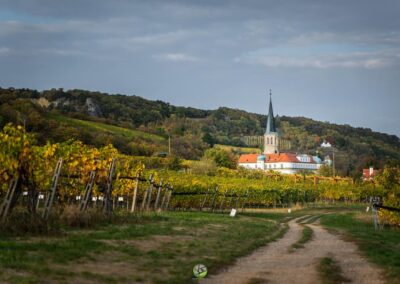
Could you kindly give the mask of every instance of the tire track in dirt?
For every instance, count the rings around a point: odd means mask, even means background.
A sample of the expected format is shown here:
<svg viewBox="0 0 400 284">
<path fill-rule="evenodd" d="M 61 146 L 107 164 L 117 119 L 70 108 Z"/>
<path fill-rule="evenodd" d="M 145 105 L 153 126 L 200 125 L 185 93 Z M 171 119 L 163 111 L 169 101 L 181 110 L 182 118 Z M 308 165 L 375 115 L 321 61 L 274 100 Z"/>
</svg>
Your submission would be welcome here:
<svg viewBox="0 0 400 284">
<path fill-rule="evenodd" d="M 215 275 L 211 275 L 207 278 L 202 280 L 201 283 L 271 283 L 321 283 L 316 267 L 322 257 L 330 256 L 337 261 L 341 268 L 343 276 L 349 279 L 354 283 L 373 283 L 375 284 L 384 283 L 382 276 L 382 271 L 371 264 L 365 259 L 360 254 L 357 247 L 354 243 L 344 241 L 337 236 L 330 233 L 319 225 L 312 224 L 308 224 L 314 231 L 313 238 L 303 246 L 305 248 L 299 249 L 292 253 L 288 253 L 288 248 L 301 237 L 303 226 L 297 223 L 300 218 L 289 221 L 289 229 L 283 238 L 258 249 L 250 255 L 239 259 L 234 265 L 226 269 Z"/>
</svg>

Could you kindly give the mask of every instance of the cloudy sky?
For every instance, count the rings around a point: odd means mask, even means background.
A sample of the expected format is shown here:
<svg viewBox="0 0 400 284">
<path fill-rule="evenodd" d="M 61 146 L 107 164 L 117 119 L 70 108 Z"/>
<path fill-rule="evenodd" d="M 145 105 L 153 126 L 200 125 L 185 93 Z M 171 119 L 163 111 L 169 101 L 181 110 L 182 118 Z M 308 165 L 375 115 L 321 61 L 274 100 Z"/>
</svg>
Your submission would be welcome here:
<svg viewBox="0 0 400 284">
<path fill-rule="evenodd" d="M 62 87 L 66 89 L 77 88 L 129 95 L 133 94 L 152 99 L 159 99 L 175 104 L 210 109 L 225 106 L 266 114 L 268 89 L 272 89 L 275 112 L 280 115 L 303 116 L 319 120 L 371 128 L 377 131 L 400 135 L 400 0 L 322 1 L 318 0 L 268 1 L 215 1 L 178 1 L 156 0 L 139 1 L 115 0 L 0 0 L 0 86 L 42 89 Z"/>
</svg>

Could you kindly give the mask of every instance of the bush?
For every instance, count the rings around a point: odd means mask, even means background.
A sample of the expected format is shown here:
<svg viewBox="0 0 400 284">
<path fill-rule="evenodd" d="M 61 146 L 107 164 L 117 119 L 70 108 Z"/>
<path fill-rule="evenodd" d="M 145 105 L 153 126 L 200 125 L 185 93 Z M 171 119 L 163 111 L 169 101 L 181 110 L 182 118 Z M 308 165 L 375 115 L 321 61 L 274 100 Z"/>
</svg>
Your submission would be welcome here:
<svg viewBox="0 0 400 284">
<path fill-rule="evenodd" d="M 89 208 L 84 212 L 80 212 L 79 206 L 75 205 L 68 205 L 63 208 L 61 213 L 59 217 L 61 224 L 69 227 L 73 227 L 86 228 L 93 227 L 100 223 L 105 222 L 107 219 L 101 210 L 94 208 Z"/>
<path fill-rule="evenodd" d="M 55 219 L 51 218 L 47 221 L 43 219 L 40 215 L 36 214 L 32 214 L 22 210 L 22 208 L 14 208 L 13 212 L 10 214 L 4 223 L 0 224 L 0 229 L 1 235 L 10 236 L 43 235 L 56 234 L 60 232 L 60 225 Z"/>
<path fill-rule="evenodd" d="M 44 220 L 40 214 L 32 214 L 25 211 L 25 208 L 20 207 L 14 208 L 13 212 L 8 217 L 4 223 L 0 224 L 0 229 L 1 235 L 8 236 L 46 235 L 56 235 L 61 233 L 63 227 L 76 228 L 92 228 L 102 224 L 106 224 L 110 221 L 114 221 L 107 217 L 100 209 L 94 208 L 88 208 L 86 212 L 81 213 L 78 205 L 66 205 L 68 206 L 53 209 L 48 220 Z M 115 221 L 118 221 L 116 216 Z"/>
<path fill-rule="evenodd" d="M 380 209 L 379 212 L 380 221 L 384 224 L 388 224 L 388 225 L 400 227 L 400 213 L 398 212 L 389 211 L 384 209 Z M 400 198 L 397 198 L 393 196 L 393 197 L 388 198 L 384 203 L 384 205 L 389 207 L 400 208 Z"/>
<path fill-rule="evenodd" d="M 217 170 L 217 166 L 214 160 L 205 158 L 203 158 L 203 159 L 197 162 L 193 162 L 190 167 L 193 174 L 213 175 L 215 174 Z"/>
<path fill-rule="evenodd" d="M 237 161 L 233 154 L 223 149 L 217 148 L 212 148 L 205 151 L 204 156 L 205 158 L 214 160 L 217 166 L 222 167 L 230 168 L 232 169 L 236 169 L 237 165 Z"/>
</svg>

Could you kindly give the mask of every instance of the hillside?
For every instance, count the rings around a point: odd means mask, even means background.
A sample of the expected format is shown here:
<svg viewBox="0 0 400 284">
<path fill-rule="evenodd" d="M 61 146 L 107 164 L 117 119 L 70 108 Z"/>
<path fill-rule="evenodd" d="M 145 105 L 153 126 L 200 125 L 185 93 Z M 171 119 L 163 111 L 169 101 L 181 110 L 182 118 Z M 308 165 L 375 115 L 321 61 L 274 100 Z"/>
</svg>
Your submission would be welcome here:
<svg viewBox="0 0 400 284">
<path fill-rule="evenodd" d="M 187 159 L 199 159 L 206 149 L 216 144 L 235 146 L 235 150 L 245 146 L 260 146 L 258 145 L 247 145 L 244 136 L 261 136 L 264 131 L 266 116 L 228 108 L 220 108 L 216 110 L 202 110 L 194 108 L 174 106 L 161 101 L 152 101 L 136 96 L 115 95 L 79 90 L 50 89 L 42 92 L 26 89 L 0 89 L 0 127 L 8 122 L 12 122 L 26 125 L 27 130 L 35 133 L 39 143 L 44 143 L 48 140 L 56 142 L 74 138 L 96 146 L 112 143 L 121 151 L 128 154 L 149 156 L 168 150 L 168 136 L 171 136 L 171 147 L 174 154 Z M 400 142 L 397 136 L 375 132 L 366 128 L 355 128 L 348 125 L 339 125 L 316 121 L 308 118 L 282 116 L 277 118 L 277 125 L 285 140 L 289 142 L 290 151 L 304 152 L 323 155 L 332 154 L 330 150 L 318 148 L 322 141 L 326 140 L 334 144 L 338 170 L 342 174 L 353 174 L 359 172 L 360 168 L 372 165 L 379 168 L 390 160 L 396 163 L 400 163 Z"/>
</svg>

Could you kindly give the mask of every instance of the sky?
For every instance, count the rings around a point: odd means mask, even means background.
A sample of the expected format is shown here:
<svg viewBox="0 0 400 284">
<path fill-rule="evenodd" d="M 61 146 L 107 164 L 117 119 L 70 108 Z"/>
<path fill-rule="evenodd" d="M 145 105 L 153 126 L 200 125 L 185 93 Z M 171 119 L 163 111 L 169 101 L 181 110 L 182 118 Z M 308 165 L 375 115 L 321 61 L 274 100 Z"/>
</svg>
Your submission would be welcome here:
<svg viewBox="0 0 400 284">
<path fill-rule="evenodd" d="M 302 116 L 329 122 L 367 128 L 400 136 L 400 0 L 338 0 L 334 1 L 288 0 L 179 1 L 157 0 L 138 1 L 126 0 L 0 0 L 0 86 L 43 90 L 52 88 L 79 89 L 140 96 L 148 99 L 165 101 L 172 104 L 207 109 L 214 109 L 225 106 L 263 114 L 267 113 L 269 91 L 271 88 L 275 115 Z"/>
</svg>

